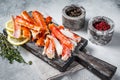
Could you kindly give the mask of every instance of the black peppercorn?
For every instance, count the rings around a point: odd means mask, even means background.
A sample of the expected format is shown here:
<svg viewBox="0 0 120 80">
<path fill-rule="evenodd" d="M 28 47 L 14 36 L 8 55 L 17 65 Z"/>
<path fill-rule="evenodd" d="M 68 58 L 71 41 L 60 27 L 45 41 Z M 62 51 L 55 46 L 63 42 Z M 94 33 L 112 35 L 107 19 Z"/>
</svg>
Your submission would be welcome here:
<svg viewBox="0 0 120 80">
<path fill-rule="evenodd" d="M 62 22 L 65 27 L 72 30 L 78 30 L 84 27 L 85 19 L 86 12 L 84 8 L 81 6 L 76 5 L 72 4 L 73 5 L 66 6 L 63 8 L 62 13 Z"/>
</svg>

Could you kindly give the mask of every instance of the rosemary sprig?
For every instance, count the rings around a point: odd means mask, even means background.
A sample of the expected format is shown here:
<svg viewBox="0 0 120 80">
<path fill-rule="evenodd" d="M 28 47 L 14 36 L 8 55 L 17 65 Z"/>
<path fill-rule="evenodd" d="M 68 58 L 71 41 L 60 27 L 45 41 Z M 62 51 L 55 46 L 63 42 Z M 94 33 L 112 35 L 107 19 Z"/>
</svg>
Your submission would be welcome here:
<svg viewBox="0 0 120 80">
<path fill-rule="evenodd" d="M 7 58 L 9 61 L 9 63 L 13 63 L 14 60 L 20 63 L 26 63 L 23 58 L 20 54 L 20 53 L 13 45 L 8 42 L 6 36 L 4 34 L 0 33 L 0 56 L 4 57 L 2 58 Z"/>
</svg>

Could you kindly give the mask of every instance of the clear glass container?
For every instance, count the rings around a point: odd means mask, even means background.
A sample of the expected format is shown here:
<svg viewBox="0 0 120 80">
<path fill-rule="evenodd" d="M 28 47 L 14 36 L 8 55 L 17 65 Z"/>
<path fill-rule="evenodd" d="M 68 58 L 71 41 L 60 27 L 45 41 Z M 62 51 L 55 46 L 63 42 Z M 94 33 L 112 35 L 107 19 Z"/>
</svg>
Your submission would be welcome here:
<svg viewBox="0 0 120 80">
<path fill-rule="evenodd" d="M 113 21 L 109 18 L 104 16 L 99 16 L 95 17 L 90 20 L 89 19 L 88 28 L 88 32 L 89 40 L 93 43 L 97 44 L 98 45 L 104 45 L 108 44 L 111 40 L 114 32 L 114 25 Z M 105 30 L 99 30 L 95 28 L 93 24 L 96 22 L 101 22 L 99 21 L 103 21 L 107 23 L 110 27 L 109 29 Z"/>
</svg>

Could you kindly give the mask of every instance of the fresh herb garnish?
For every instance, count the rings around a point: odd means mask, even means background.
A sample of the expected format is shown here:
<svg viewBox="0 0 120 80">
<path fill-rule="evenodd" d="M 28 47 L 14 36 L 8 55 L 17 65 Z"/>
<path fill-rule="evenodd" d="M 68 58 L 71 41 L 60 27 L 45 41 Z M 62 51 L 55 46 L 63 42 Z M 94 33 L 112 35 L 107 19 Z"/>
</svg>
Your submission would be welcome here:
<svg viewBox="0 0 120 80">
<path fill-rule="evenodd" d="M 29 61 L 28 64 L 31 65 L 32 65 L 32 61 Z"/>
<path fill-rule="evenodd" d="M 2 58 L 7 58 L 9 61 L 9 63 L 13 63 L 14 60 L 20 63 L 26 63 L 23 58 L 20 54 L 20 53 L 13 45 L 8 42 L 6 36 L 4 34 L 0 33 L 0 56 L 4 57 Z"/>
</svg>

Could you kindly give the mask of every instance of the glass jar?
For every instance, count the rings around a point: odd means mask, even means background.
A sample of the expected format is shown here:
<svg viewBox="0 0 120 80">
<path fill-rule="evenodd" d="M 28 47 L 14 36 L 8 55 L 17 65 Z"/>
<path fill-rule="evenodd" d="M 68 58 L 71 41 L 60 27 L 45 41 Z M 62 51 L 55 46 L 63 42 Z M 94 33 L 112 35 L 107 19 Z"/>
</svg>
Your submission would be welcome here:
<svg viewBox="0 0 120 80">
<path fill-rule="evenodd" d="M 67 28 L 73 30 L 78 30 L 84 27 L 85 19 L 86 12 L 84 8 L 81 6 L 77 6 L 79 5 L 71 4 L 73 5 L 66 6 L 63 8 L 62 13 L 62 24 Z"/>
<path fill-rule="evenodd" d="M 93 43 L 100 45 L 104 45 L 108 44 L 111 40 L 113 35 L 114 29 L 114 25 L 113 21 L 109 18 L 104 16 L 99 16 L 95 17 L 90 20 L 89 19 L 88 28 L 88 32 L 89 40 Z M 103 22 L 106 23 L 100 26 L 96 26 L 96 28 L 94 24 L 97 23 L 101 23 L 99 22 Z M 106 28 L 106 24 L 108 27 L 109 28 Z"/>
</svg>

